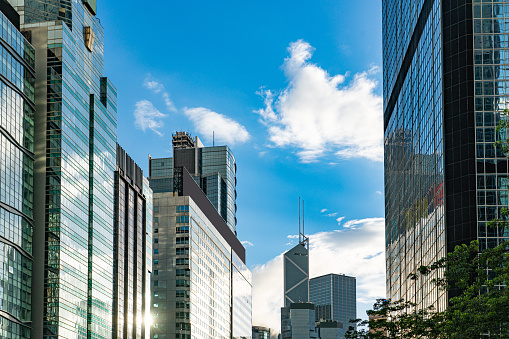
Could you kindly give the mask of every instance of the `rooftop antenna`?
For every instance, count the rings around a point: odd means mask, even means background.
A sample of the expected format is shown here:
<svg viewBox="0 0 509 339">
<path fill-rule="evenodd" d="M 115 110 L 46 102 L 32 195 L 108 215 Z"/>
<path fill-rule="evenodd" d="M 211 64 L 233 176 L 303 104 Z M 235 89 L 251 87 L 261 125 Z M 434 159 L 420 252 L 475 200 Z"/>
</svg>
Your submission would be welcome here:
<svg viewBox="0 0 509 339">
<path fill-rule="evenodd" d="M 300 228 L 301 221 L 300 216 L 301 218 L 300 207 L 300 196 L 299 199 L 299 243 L 303 242 L 301 240 L 301 226 Z"/>
<path fill-rule="evenodd" d="M 304 211 L 305 211 L 304 205 L 304 201 L 303 199 L 302 206 L 303 209 L 302 214 L 303 219 L 302 222 L 302 230 L 303 240 L 305 237 L 305 231 L 304 227 L 305 223 Z"/>
<path fill-rule="evenodd" d="M 213 147 L 215 147 L 215 133 L 213 130 Z"/>
</svg>

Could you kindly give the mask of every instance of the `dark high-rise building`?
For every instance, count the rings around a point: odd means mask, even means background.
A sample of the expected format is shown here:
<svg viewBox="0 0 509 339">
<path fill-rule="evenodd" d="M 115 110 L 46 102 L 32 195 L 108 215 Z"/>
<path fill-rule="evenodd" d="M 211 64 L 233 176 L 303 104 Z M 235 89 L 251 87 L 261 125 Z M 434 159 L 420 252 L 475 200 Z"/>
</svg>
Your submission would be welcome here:
<svg viewBox="0 0 509 339">
<path fill-rule="evenodd" d="M 324 328 L 337 328 L 340 336 L 343 337 L 350 326 L 356 328 L 356 324 L 349 321 L 357 318 L 356 311 L 356 278 L 343 275 L 333 274 L 326 275 L 310 279 L 309 284 L 309 290 L 310 300 L 315 306 L 315 314 L 317 322 L 325 322 L 322 327 L 324 332 L 331 331 Z M 341 326 L 331 327 L 335 324 L 329 322 L 335 322 Z"/>
<path fill-rule="evenodd" d="M 34 152 L 34 209 L 32 311 L 32 338 L 111 338 L 113 325 L 114 249 L 114 173 L 116 169 L 116 89 L 103 75 L 104 55 L 103 30 L 95 11 L 95 0 L 8 0 L 20 14 L 21 30 L 35 49 L 35 70 L 37 75 L 35 83 Z"/>
<path fill-rule="evenodd" d="M 20 16 L 5 0 L 0 0 L 0 142 L 0 338 L 31 338 L 32 307 L 31 302 L 33 279 L 33 229 L 34 207 L 33 187 L 34 155 L 34 49 L 19 31 Z"/>
<path fill-rule="evenodd" d="M 152 204 L 152 192 L 148 185 L 141 169 L 117 143 L 115 182 L 115 208 L 114 231 L 114 276 L 113 299 L 113 337 L 121 339 L 126 338 L 142 339 L 150 337 L 150 327 L 146 326 L 146 320 L 150 312 L 150 276 L 152 264 L 152 218 L 151 214 Z"/>
<path fill-rule="evenodd" d="M 299 230 L 299 243 L 284 254 L 283 270 L 284 272 L 284 307 L 281 308 L 281 338 L 286 339 L 317 338 L 315 324 L 315 309 L 313 304 L 309 302 L 309 239 Z"/>
<path fill-rule="evenodd" d="M 438 289 L 432 282 L 441 272 L 414 280 L 407 279 L 408 274 L 420 266 L 429 264 L 443 257 L 457 245 L 479 239 L 481 249 L 495 246 L 506 234 L 504 230 L 487 228 L 486 222 L 500 215 L 501 208 L 507 207 L 507 183 L 508 167 L 507 158 L 493 147 L 494 142 L 506 138 L 506 131 L 495 131 L 501 112 L 505 109 L 509 89 L 505 70 L 509 61 L 508 29 L 509 7 L 500 1 L 444 0 L 384 0 L 383 5 L 385 178 L 386 222 L 387 296 L 393 300 L 404 299 L 424 307 L 434 305 L 439 311 L 447 306 L 448 293 Z"/>
<path fill-rule="evenodd" d="M 284 254 L 284 299 L 285 307 L 289 307 L 292 303 L 305 302 L 309 302 L 309 244 L 307 238 L 303 241 L 302 241 Z"/>
<path fill-rule="evenodd" d="M 174 192 L 174 181 L 173 170 L 182 167 L 186 168 L 233 232 L 236 233 L 236 167 L 235 158 L 228 146 L 222 146 L 204 147 L 199 138 L 192 139 L 186 132 L 178 132 L 173 135 L 173 158 L 149 159 L 150 173 L 150 180 L 154 193 Z"/>
</svg>

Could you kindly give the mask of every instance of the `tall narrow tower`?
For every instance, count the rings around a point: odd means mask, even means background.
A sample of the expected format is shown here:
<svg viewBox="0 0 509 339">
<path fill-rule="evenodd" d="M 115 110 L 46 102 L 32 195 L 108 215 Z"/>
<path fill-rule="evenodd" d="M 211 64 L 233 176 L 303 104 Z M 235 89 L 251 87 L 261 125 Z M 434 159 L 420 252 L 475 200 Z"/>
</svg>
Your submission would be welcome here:
<svg viewBox="0 0 509 339">
<path fill-rule="evenodd" d="M 284 295 L 285 307 L 289 307 L 291 303 L 304 302 L 309 302 L 309 243 L 307 238 L 284 254 Z"/>
</svg>

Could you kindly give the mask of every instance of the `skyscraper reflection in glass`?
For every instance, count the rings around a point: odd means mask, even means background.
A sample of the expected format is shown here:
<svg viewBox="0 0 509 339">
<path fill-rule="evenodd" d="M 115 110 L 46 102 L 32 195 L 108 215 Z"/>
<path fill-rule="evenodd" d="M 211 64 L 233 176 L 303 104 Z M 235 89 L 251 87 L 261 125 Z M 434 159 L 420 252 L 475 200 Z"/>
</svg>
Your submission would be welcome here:
<svg viewBox="0 0 509 339">
<path fill-rule="evenodd" d="M 494 148 L 494 141 L 506 139 L 506 131 L 497 132 L 495 127 L 507 105 L 507 69 L 509 62 L 509 4 L 501 1 L 454 0 L 384 0 L 383 5 L 385 169 L 387 286 L 387 296 L 395 300 L 402 298 L 422 306 L 434 305 L 440 310 L 446 307 L 448 294 L 437 289 L 431 281 L 436 275 L 422 277 L 416 281 L 407 279 L 408 275 L 420 266 L 429 264 L 443 257 L 457 245 L 479 239 L 481 248 L 492 247 L 508 236 L 503 230 L 486 227 L 488 221 L 500 216 L 501 209 L 507 206 L 507 185 L 508 167 L 506 157 Z"/>
<path fill-rule="evenodd" d="M 0 173 L 0 338 L 31 338 L 32 305 L 31 300 L 32 293 L 33 243 L 33 215 L 34 125 L 34 49 L 25 39 L 19 31 L 19 16 L 9 4 L 2 3 L 0 7 Z"/>
</svg>

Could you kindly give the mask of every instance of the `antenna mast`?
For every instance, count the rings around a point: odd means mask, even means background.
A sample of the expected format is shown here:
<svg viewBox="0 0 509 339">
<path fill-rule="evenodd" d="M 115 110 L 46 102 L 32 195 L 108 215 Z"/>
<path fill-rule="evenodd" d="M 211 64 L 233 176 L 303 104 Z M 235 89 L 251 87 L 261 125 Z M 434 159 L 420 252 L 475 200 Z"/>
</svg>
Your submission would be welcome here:
<svg viewBox="0 0 509 339">
<path fill-rule="evenodd" d="M 301 218 L 300 207 L 300 196 L 299 199 L 299 244 L 301 241 L 301 229 L 300 224 L 301 226 L 301 221 L 300 216 Z"/>
<path fill-rule="evenodd" d="M 304 227 L 305 223 L 304 211 L 305 211 L 304 205 L 304 201 L 303 199 L 302 206 L 302 210 L 303 208 L 302 215 L 302 219 L 303 217 L 302 224 L 302 233 L 304 239 L 305 237 L 305 231 Z"/>
</svg>

